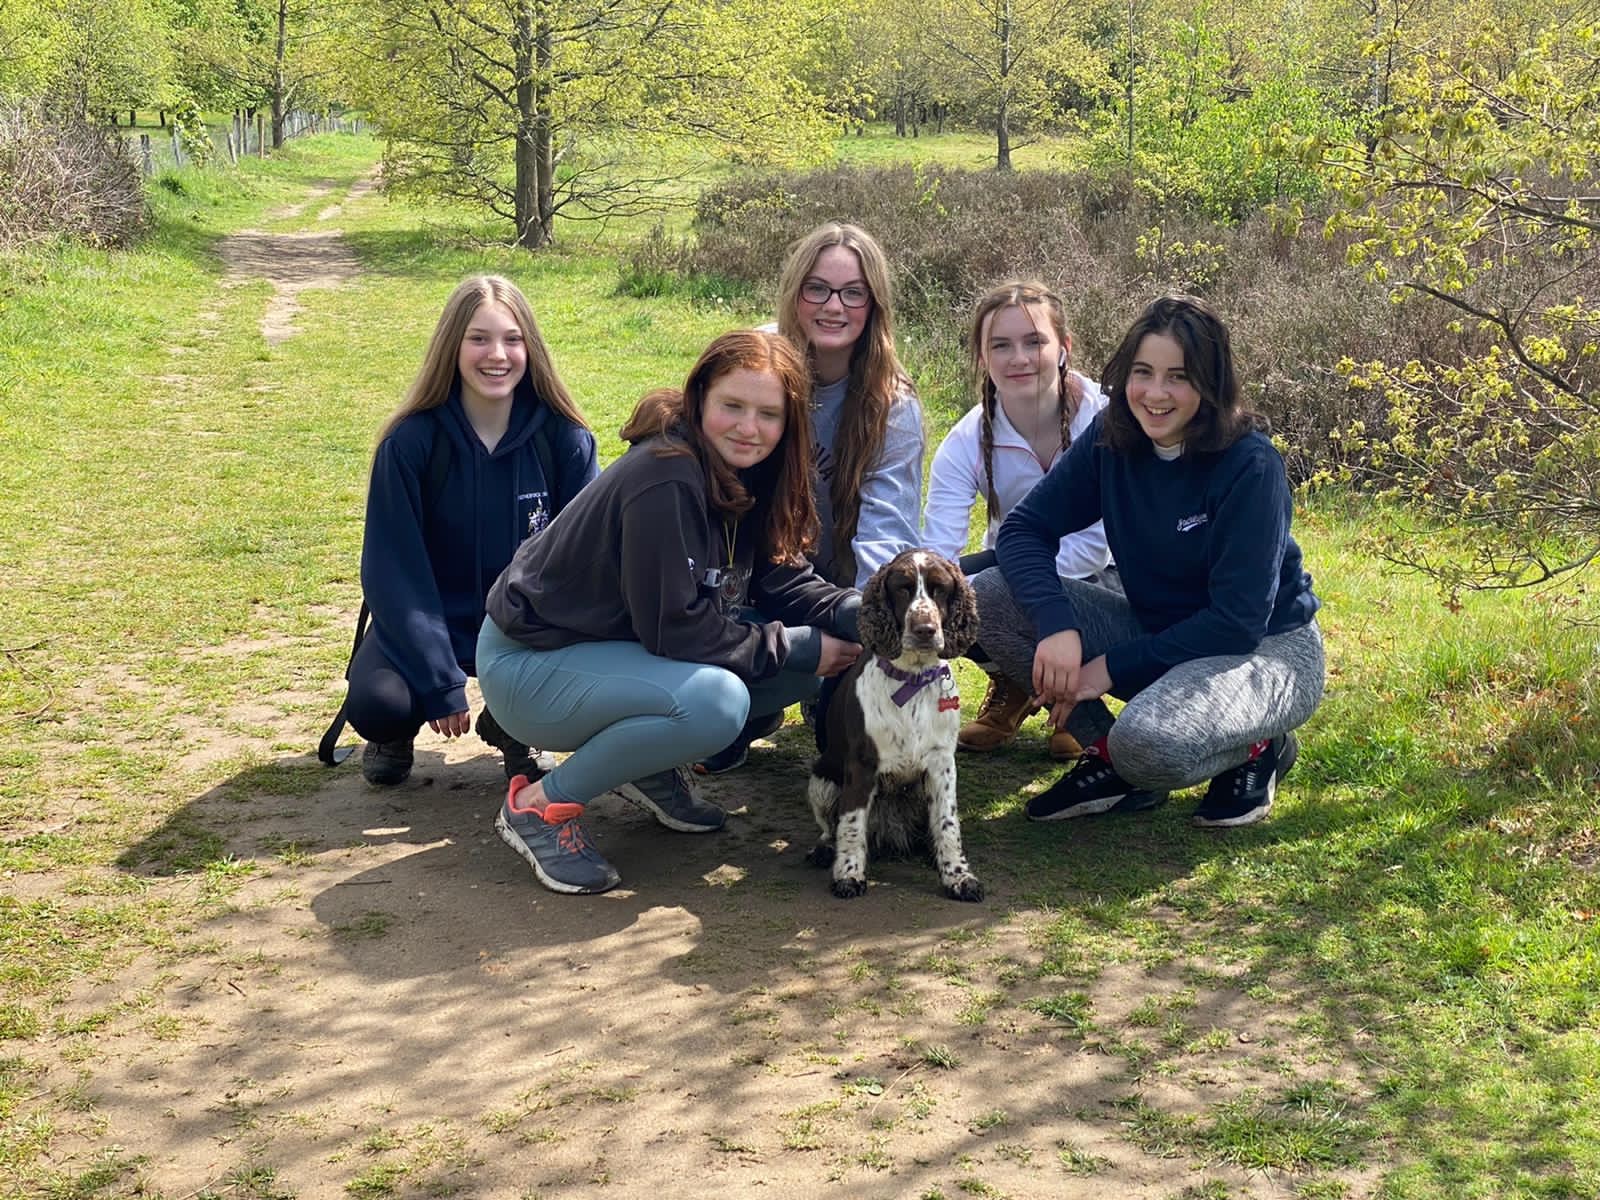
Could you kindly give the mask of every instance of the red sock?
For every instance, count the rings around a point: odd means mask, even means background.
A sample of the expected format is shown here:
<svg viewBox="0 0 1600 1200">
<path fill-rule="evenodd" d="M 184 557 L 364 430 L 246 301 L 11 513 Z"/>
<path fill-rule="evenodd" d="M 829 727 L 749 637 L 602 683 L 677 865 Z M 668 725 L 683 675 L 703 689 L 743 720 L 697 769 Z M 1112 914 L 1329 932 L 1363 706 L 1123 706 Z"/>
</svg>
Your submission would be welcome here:
<svg viewBox="0 0 1600 1200">
<path fill-rule="evenodd" d="M 1083 754 L 1101 759 L 1108 764 L 1112 763 L 1108 745 L 1108 735 L 1103 735 L 1084 749 Z"/>
<path fill-rule="evenodd" d="M 1253 743 L 1249 749 L 1247 761 L 1252 761 L 1260 757 L 1272 743 L 1270 738 Z"/>
</svg>

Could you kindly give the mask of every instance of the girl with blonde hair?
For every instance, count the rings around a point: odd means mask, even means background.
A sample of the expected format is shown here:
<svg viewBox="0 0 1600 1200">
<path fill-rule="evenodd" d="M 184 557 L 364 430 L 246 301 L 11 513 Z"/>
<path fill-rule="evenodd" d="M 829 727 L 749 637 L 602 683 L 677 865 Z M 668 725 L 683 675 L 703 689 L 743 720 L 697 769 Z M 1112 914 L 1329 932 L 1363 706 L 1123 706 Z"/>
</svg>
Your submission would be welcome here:
<svg viewBox="0 0 1600 1200">
<path fill-rule="evenodd" d="M 1086 430 L 1107 402 L 1096 383 L 1071 368 L 1072 339 L 1061 297 L 1040 282 L 1011 280 L 988 289 L 976 302 L 968 326 L 967 347 L 979 401 L 952 428 L 933 457 L 923 527 L 923 545 L 961 562 L 967 576 L 994 564 L 993 545 L 1004 518 Z M 1012 742 L 1022 722 L 1036 710 L 1027 684 L 1005 677 L 977 646 L 967 652 L 990 674 L 990 688 L 978 716 L 959 731 L 958 746 L 967 751 L 988 752 Z M 1055 559 L 1059 576 L 1121 589 L 1111 563 L 1102 522 L 1063 536 Z M 980 552 L 963 558 L 972 510 L 980 496 L 986 501 L 988 521 Z M 1049 752 L 1057 759 L 1075 759 L 1082 747 L 1065 729 L 1052 733 Z"/>
<path fill-rule="evenodd" d="M 779 280 L 778 329 L 805 352 L 815 380 L 810 404 L 820 486 L 817 501 L 822 534 L 813 560 L 821 573 L 839 585 L 860 587 L 893 556 L 917 543 L 924 439 L 920 402 L 896 353 L 889 268 L 883 250 L 871 236 L 855 225 L 830 221 L 799 240 L 790 251 Z"/>
<path fill-rule="evenodd" d="M 407 397 L 380 432 L 372 463 L 361 563 L 361 582 L 373 625 L 351 658 L 346 712 L 351 725 L 368 740 L 362 770 L 368 782 L 384 787 L 401 783 L 412 769 L 414 737 L 424 723 L 447 739 L 467 733 L 472 724 L 464 685 L 476 671 L 476 643 L 488 591 L 522 542 L 540 532 L 597 473 L 596 441 L 557 373 L 525 296 L 506 278 L 484 275 L 465 279 L 447 300 Z M 486 709 L 478 719 L 479 736 L 503 752 L 507 777 L 534 772 L 534 750 L 506 735 Z"/>
</svg>

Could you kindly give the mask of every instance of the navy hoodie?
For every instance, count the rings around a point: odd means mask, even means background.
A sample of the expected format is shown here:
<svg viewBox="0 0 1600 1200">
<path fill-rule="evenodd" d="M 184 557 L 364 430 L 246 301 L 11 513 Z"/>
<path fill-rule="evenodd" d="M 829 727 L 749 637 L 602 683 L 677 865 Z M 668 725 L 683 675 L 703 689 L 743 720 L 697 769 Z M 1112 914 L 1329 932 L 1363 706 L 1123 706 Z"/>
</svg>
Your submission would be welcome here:
<svg viewBox="0 0 1600 1200">
<path fill-rule="evenodd" d="M 1101 519 L 1131 608 L 1147 634 L 1105 653 L 1114 695 L 1128 699 L 1180 663 L 1205 657 L 1254 653 L 1263 638 L 1308 625 L 1320 605 L 1291 531 L 1292 497 L 1281 459 L 1266 435 L 1252 431 L 1217 454 L 1188 454 L 1167 462 L 1147 448 L 1120 454 L 1101 441 L 1102 413 L 1003 521 L 996 543 L 999 565 L 1018 605 L 1032 618 L 1040 639 L 1079 626 L 1072 602 L 1062 587 L 1054 565 L 1060 539 Z"/>
<path fill-rule="evenodd" d="M 520 387 L 514 401 L 508 428 L 493 452 L 487 451 L 466 417 L 456 386 L 443 406 L 407 416 L 377 448 L 369 490 L 360 579 L 372 616 L 371 634 L 415 694 L 424 718 L 431 720 L 466 710 L 465 680 L 475 673 L 475 648 L 489 590 L 525 538 L 541 529 L 598 473 L 595 438 L 588 430 L 565 419 Z M 437 496 L 424 497 L 435 437 L 449 438 L 449 469 Z M 556 479 L 545 480 L 532 434 L 543 426 Z"/>
</svg>

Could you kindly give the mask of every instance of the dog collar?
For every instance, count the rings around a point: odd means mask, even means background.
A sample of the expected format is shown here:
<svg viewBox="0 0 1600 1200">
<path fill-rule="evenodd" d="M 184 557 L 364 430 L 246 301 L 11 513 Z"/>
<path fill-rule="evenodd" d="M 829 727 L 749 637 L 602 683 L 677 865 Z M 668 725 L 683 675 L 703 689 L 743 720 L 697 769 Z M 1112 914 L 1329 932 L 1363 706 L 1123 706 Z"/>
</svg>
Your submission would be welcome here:
<svg viewBox="0 0 1600 1200">
<path fill-rule="evenodd" d="M 942 662 L 935 666 L 916 672 L 908 672 L 894 666 L 891 661 L 880 655 L 877 660 L 879 668 L 890 677 L 901 682 L 902 686 L 893 693 L 891 698 L 897 707 L 903 707 L 921 690 L 936 681 L 950 681 L 952 677 L 949 665 Z"/>
</svg>

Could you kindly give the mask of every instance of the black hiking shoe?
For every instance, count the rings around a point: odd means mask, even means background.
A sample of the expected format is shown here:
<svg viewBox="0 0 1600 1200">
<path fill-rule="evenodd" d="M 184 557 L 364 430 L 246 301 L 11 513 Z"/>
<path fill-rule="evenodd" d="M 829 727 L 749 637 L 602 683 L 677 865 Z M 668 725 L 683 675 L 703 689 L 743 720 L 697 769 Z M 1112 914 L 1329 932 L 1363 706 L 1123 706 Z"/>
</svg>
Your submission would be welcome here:
<svg viewBox="0 0 1600 1200">
<path fill-rule="evenodd" d="M 518 776 L 524 776 L 531 782 L 540 778 L 553 768 L 554 764 L 549 757 L 514 739 L 501 728 L 489 710 L 485 708 L 479 716 L 476 725 L 478 736 L 487 744 L 502 752 L 504 772 L 508 781 Z"/>
<path fill-rule="evenodd" d="M 1136 788 L 1122 778 L 1093 746 L 1084 751 L 1074 767 L 1043 792 L 1029 799 L 1025 809 L 1028 819 L 1038 821 L 1070 819 L 1113 812 L 1134 812 L 1152 809 L 1165 802 L 1167 794 Z"/>
<path fill-rule="evenodd" d="M 403 782 L 411 772 L 414 760 L 413 738 L 388 742 L 367 742 L 362 757 L 362 775 L 369 784 L 382 787 L 395 786 Z"/>
</svg>

